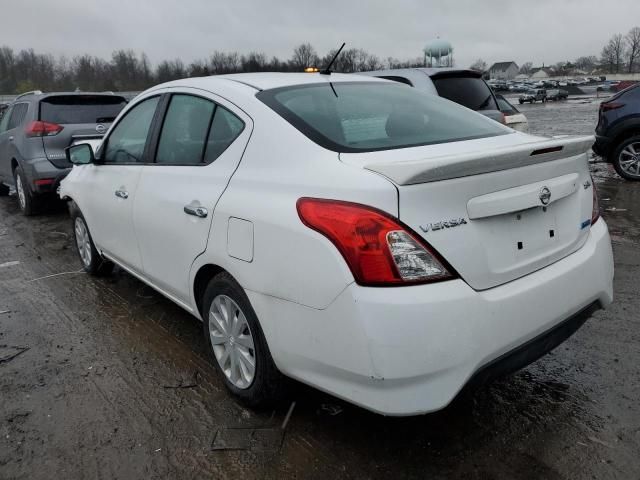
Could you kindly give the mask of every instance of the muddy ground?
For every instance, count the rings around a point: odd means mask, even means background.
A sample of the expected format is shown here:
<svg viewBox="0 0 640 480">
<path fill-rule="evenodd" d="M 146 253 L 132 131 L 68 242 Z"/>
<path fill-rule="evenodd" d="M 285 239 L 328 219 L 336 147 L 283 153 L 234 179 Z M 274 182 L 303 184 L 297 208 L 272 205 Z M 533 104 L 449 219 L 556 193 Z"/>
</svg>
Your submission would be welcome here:
<svg viewBox="0 0 640 480">
<path fill-rule="evenodd" d="M 640 302 L 638 292 L 640 280 L 640 186 L 622 181 L 600 163 L 593 166 L 598 182 L 603 214 L 611 230 L 616 261 L 615 302 L 607 311 L 600 311 L 565 344 L 521 372 L 459 400 L 441 413 L 402 419 L 381 417 L 302 386 L 295 390 L 296 406 L 285 429 L 281 428 L 290 403 L 273 412 L 253 412 L 239 406 L 228 395 L 208 360 L 199 322 L 131 276 L 119 270 L 107 279 L 94 279 L 82 273 L 72 245 L 70 223 L 64 207 L 53 207 L 45 214 L 28 219 L 18 214 L 15 197 L 0 198 L 0 479 L 169 478 L 448 478 L 509 479 L 640 478 Z M 598 101 L 584 99 L 557 104 L 523 106 L 533 131 L 551 133 L 592 133 Z"/>
</svg>

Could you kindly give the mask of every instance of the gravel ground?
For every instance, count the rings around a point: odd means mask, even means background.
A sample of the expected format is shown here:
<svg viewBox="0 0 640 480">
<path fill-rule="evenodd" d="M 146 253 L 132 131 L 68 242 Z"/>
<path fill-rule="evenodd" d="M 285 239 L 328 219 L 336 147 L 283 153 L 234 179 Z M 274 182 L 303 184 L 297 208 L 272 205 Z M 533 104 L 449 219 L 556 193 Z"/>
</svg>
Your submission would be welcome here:
<svg viewBox="0 0 640 480">
<path fill-rule="evenodd" d="M 638 312 L 640 186 L 619 180 L 605 164 L 594 164 L 604 216 L 612 233 L 616 266 L 615 302 L 608 310 L 598 312 L 582 329 L 552 353 L 517 374 L 460 399 L 442 412 L 419 417 L 396 419 L 377 416 L 305 387 L 295 389 L 296 406 L 285 429 L 281 429 L 289 404 L 273 412 L 255 412 L 244 409 L 231 400 L 207 358 L 199 322 L 120 269 L 111 277 L 96 280 L 77 271 L 80 267 L 73 248 L 69 218 L 63 206 L 52 206 L 46 214 L 26 219 L 18 214 L 15 197 L 0 198 L 0 479 L 171 478 L 446 478 L 509 479 L 640 478 L 640 317 Z M 521 107 L 535 133 L 593 133 L 598 101 L 583 99 Z"/>
</svg>

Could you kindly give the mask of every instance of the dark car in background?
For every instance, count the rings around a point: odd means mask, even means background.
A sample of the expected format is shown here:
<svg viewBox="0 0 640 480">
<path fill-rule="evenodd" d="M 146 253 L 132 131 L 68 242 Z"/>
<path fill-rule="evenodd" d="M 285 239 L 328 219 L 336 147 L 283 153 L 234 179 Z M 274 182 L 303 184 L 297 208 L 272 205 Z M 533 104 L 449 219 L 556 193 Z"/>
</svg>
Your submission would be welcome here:
<svg viewBox="0 0 640 480">
<path fill-rule="evenodd" d="M 628 180 L 640 180 L 640 82 L 614 95 L 609 99 L 600 103 L 598 122 L 596 129 L 596 141 L 593 147 L 594 152 L 613 164 L 616 171 L 620 176 Z"/>
<path fill-rule="evenodd" d="M 528 102 L 532 104 L 538 101 L 545 103 L 547 100 L 547 93 L 546 89 L 542 89 L 538 88 L 539 89 L 531 89 L 519 96 L 519 103 L 522 104 Z"/>
<path fill-rule="evenodd" d="M 498 106 L 496 97 L 493 91 L 482 77 L 482 73 L 472 70 L 449 68 L 405 68 L 401 69 L 392 69 L 362 72 L 358 74 L 388 79 L 411 86 L 427 93 L 437 95 L 459 104 L 504 124 L 504 117 Z"/>
<path fill-rule="evenodd" d="M 6 110 L 0 121 L 0 195 L 7 195 L 10 187 L 15 187 L 21 210 L 26 216 L 36 213 L 42 196 L 55 191 L 60 182 L 67 174 L 71 167 L 65 156 L 65 148 L 76 143 L 83 143 L 102 138 L 115 118 L 127 102 L 124 97 L 110 93 L 44 93 L 39 90 L 19 95 Z"/>
</svg>

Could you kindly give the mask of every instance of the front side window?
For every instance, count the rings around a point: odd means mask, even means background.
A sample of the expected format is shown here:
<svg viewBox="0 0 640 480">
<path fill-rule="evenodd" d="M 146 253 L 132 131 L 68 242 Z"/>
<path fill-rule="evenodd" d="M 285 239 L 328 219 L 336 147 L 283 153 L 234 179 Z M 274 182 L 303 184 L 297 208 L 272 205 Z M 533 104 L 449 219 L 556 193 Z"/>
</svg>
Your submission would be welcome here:
<svg viewBox="0 0 640 480">
<path fill-rule="evenodd" d="M 107 140 L 103 161 L 109 163 L 133 163 L 142 162 L 144 150 L 150 128 L 159 99 L 159 97 L 154 97 L 145 100 L 133 107 L 115 127 Z"/>
<path fill-rule="evenodd" d="M 451 142 L 506 134 L 511 132 L 488 118 L 470 113 L 467 109 L 438 97 L 401 84 L 364 82 L 325 83 L 285 87 L 259 92 L 256 96 L 309 138 L 323 147 L 340 152 L 363 152 Z"/>
</svg>

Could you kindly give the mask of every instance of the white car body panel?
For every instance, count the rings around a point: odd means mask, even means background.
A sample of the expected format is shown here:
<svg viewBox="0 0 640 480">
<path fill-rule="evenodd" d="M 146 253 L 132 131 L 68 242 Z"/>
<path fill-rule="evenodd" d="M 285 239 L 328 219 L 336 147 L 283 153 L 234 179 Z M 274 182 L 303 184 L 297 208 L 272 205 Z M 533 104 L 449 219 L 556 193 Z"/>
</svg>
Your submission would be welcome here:
<svg viewBox="0 0 640 480">
<path fill-rule="evenodd" d="M 491 361 L 553 327 L 596 301 L 605 306 L 612 301 L 613 258 L 607 228 L 604 220 L 580 229 L 577 220 L 591 219 L 592 196 L 585 153 L 571 151 L 572 138 L 550 140 L 515 132 L 483 139 L 361 154 L 339 154 L 317 145 L 255 97 L 257 90 L 304 83 L 354 81 L 351 75 L 275 74 L 264 73 L 179 80 L 151 89 L 126 107 L 121 116 L 143 96 L 188 88 L 225 105 L 248 124 L 217 165 L 191 167 L 133 166 L 128 173 L 129 202 L 118 202 L 112 191 L 126 183 L 121 175 L 103 175 L 102 165 L 76 166 L 61 184 L 60 196 L 74 200 L 84 215 L 98 250 L 196 316 L 201 319 L 194 287 L 198 273 L 211 266 L 229 272 L 245 290 L 260 322 L 275 364 L 285 374 L 374 411 L 391 415 L 408 415 L 434 411 L 447 405 L 477 370 Z M 364 287 L 358 284 L 341 254 L 326 237 L 301 223 L 295 204 L 302 197 L 334 199 L 372 206 L 398 218 L 431 244 L 462 277 L 433 284 L 396 287 Z M 420 176 L 431 159 L 451 159 L 439 165 L 445 170 L 461 159 L 486 151 L 525 152 L 550 143 L 566 147 L 565 153 L 541 162 L 429 181 Z M 556 239 L 519 252 L 513 250 L 517 235 L 525 235 L 528 243 L 551 221 L 558 233 Z M 538 186 L 549 187 L 552 197 L 546 216 L 539 205 L 531 208 Z M 196 199 L 210 211 L 205 219 L 184 215 L 183 206 Z M 461 217 L 467 222 L 452 228 L 423 231 L 421 225 Z M 512 229 L 509 222 L 518 214 L 532 217 L 527 228 Z M 409 172 L 398 166 L 404 162 L 415 164 Z M 114 197 L 101 206 L 99 197 Z"/>
</svg>

